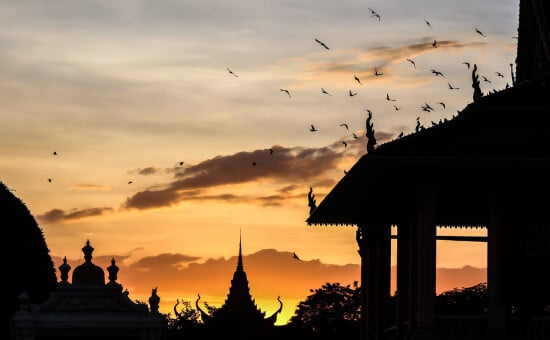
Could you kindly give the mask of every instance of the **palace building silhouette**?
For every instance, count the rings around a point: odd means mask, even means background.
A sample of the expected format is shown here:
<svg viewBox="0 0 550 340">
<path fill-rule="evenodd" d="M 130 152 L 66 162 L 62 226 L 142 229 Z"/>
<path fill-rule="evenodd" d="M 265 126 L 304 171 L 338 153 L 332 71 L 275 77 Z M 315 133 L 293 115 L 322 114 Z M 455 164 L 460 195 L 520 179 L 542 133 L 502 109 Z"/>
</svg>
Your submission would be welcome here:
<svg viewBox="0 0 550 340">
<path fill-rule="evenodd" d="M 538 0 L 520 0 L 519 7 L 518 45 L 513 86 L 486 94 L 481 93 L 476 66 L 472 72 L 473 101 L 454 117 L 426 128 L 418 126 L 416 132 L 375 147 L 374 126 L 370 116 L 367 122 L 367 151 L 312 211 L 306 221 L 311 226 L 357 226 L 356 237 L 361 258 L 361 287 L 363 292 L 361 339 L 550 339 L 550 279 L 548 273 L 550 258 L 550 224 L 548 215 L 550 184 L 550 24 L 550 2 Z M 461 241 L 481 241 L 487 243 L 487 312 L 480 315 L 439 315 L 435 307 L 436 287 L 436 243 L 438 239 Z M 390 309 L 390 267 L 392 238 L 397 240 L 397 272 L 396 307 Z M 438 228 L 486 228 L 488 237 L 437 236 Z M 392 235 L 392 226 L 398 231 Z"/>
</svg>

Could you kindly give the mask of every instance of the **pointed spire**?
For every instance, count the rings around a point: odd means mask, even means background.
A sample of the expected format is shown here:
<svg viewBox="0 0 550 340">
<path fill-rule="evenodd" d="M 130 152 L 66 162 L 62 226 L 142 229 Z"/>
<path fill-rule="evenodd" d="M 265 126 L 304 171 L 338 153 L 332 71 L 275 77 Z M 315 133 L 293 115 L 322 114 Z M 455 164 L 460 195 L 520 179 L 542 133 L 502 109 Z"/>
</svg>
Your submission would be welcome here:
<svg viewBox="0 0 550 340">
<path fill-rule="evenodd" d="M 241 234 L 241 230 L 240 229 L 239 240 L 239 250 L 237 266 L 236 270 L 240 272 L 244 271 L 242 257 L 242 249 L 241 242 L 242 238 Z"/>
</svg>

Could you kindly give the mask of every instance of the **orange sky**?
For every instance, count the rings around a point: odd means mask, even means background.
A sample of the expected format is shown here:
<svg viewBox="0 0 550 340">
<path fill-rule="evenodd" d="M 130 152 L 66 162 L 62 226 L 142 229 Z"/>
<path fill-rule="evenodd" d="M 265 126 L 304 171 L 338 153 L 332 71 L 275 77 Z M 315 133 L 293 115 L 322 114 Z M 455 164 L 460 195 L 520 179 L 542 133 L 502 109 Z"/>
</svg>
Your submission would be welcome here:
<svg viewBox="0 0 550 340">
<path fill-rule="evenodd" d="M 256 302 L 268 312 L 277 308 L 276 297 L 281 294 L 287 318 L 298 301 L 326 282 L 352 283 L 359 278 L 355 227 L 307 227 L 307 194 L 311 186 L 319 203 L 366 150 L 365 128 L 366 108 L 372 111 L 378 145 L 414 131 L 417 118 L 426 127 L 453 116 L 472 101 L 471 74 L 465 63 L 477 64 L 484 93 L 510 85 L 517 44 L 518 0 L 494 0 L 398 0 L 289 2 L 159 1 L 0 1 L 0 100 L 0 179 L 27 205 L 42 229 L 57 266 L 65 255 L 76 265 L 82 258 L 81 247 L 90 238 L 98 261 L 115 257 L 121 266 L 120 280 L 136 299 L 145 300 L 156 285 L 165 311 L 178 297 L 194 301 L 197 293 L 214 305 L 222 303 L 229 287 L 241 232 L 245 266 Z M 439 242 L 437 265 L 441 268 L 485 267 L 485 245 Z M 469 269 L 451 277 L 475 284 L 479 276 Z M 287 256 L 294 251 L 307 261 L 297 263 Z M 480 230 L 450 230 L 454 233 L 484 233 Z M 421 110 L 427 102 L 435 109 L 429 113 Z M 370 8 L 380 13 L 380 19 L 371 16 Z M 322 48 L 314 39 L 325 42 L 330 49 Z M 441 274 L 439 287 L 447 286 Z M 435 76 L 432 70 L 440 71 L 445 76 Z M 386 101 L 387 94 L 397 102 Z"/>
</svg>

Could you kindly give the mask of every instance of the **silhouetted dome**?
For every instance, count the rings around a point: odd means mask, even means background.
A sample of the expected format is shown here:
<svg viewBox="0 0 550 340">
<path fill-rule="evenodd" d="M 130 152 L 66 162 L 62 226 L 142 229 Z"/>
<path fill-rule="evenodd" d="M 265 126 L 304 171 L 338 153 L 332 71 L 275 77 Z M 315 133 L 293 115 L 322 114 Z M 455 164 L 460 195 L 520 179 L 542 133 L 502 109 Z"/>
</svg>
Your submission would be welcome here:
<svg viewBox="0 0 550 340">
<path fill-rule="evenodd" d="M 85 255 L 84 256 L 85 262 L 74 269 L 72 279 L 72 285 L 105 285 L 105 278 L 103 269 L 93 264 L 91 261 L 94 248 L 90 246 L 89 240 L 87 240 L 86 245 L 82 249 Z"/>
</svg>

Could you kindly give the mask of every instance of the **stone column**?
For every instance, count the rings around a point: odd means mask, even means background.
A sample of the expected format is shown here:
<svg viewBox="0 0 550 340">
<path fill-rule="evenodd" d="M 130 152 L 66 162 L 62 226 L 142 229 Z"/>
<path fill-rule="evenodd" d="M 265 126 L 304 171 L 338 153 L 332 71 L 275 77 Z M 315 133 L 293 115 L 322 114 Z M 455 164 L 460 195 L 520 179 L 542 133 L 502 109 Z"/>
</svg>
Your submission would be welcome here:
<svg viewBox="0 0 550 340">
<path fill-rule="evenodd" d="M 489 207 L 488 239 L 487 246 L 487 273 L 488 307 L 488 323 L 489 331 L 491 336 L 500 336 L 505 334 L 505 322 L 506 314 L 505 305 L 503 299 L 503 278 L 504 280 L 503 269 L 504 264 L 502 259 L 503 243 L 503 228 L 502 217 L 496 197 L 492 196 L 490 200 Z"/>
</svg>

